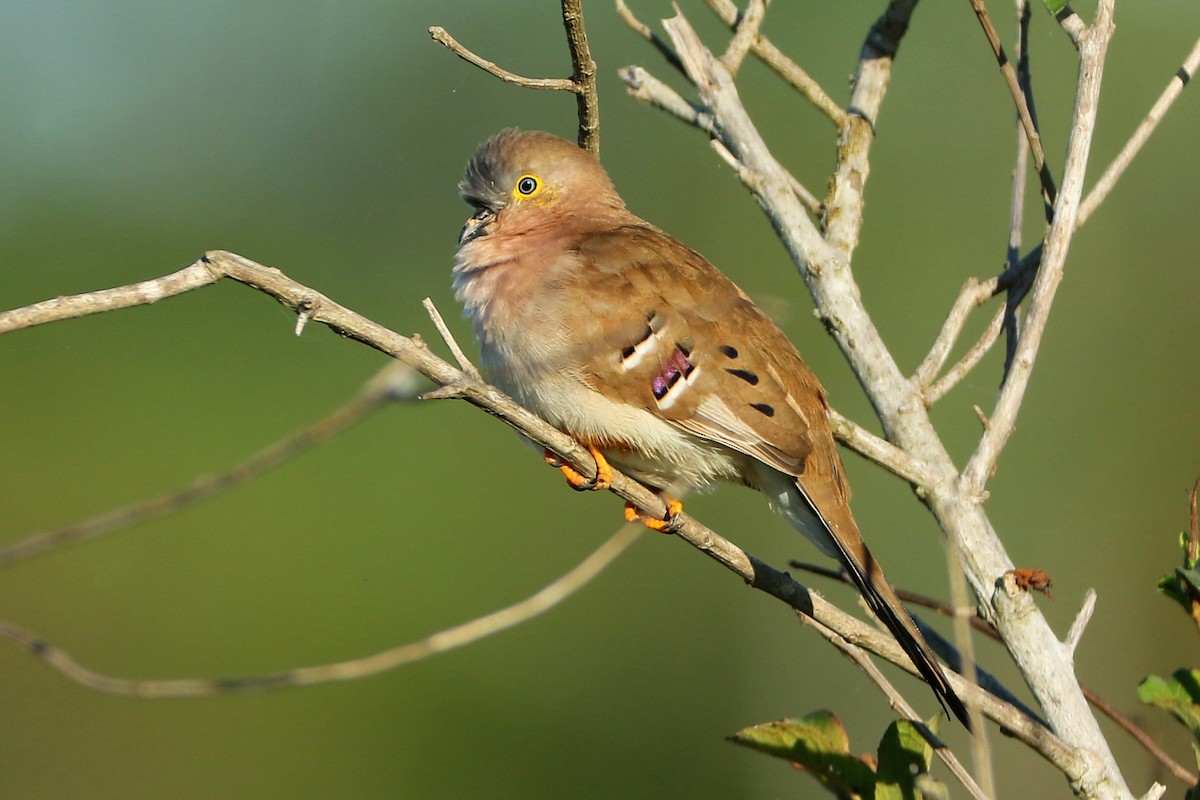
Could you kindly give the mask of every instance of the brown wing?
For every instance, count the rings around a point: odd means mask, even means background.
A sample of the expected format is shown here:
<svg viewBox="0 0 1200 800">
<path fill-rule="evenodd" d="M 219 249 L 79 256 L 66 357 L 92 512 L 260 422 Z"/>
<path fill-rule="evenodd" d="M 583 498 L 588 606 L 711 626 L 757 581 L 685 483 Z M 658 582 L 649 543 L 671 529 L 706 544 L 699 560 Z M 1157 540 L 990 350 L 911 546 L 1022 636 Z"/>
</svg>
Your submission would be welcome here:
<svg viewBox="0 0 1200 800">
<path fill-rule="evenodd" d="M 687 431 L 752 457 L 789 476 L 815 517 L 815 529 L 796 508 L 788 516 L 825 551 L 837 556 L 874 611 L 881 618 L 949 709 L 968 725 L 965 707 L 954 693 L 932 653 L 862 540 L 849 506 L 849 493 L 830 428 L 825 392 L 784 334 L 755 306 L 743 292 L 698 254 L 652 227 L 628 226 L 583 238 L 577 248 L 581 268 L 572 277 L 592 303 L 574 324 L 582 378 L 612 400 L 643 408 Z"/>
<path fill-rule="evenodd" d="M 784 334 L 734 284 L 696 252 L 652 227 L 629 226 L 586 236 L 576 248 L 584 267 L 573 276 L 592 303 L 577 326 L 584 379 L 611 399 L 643 408 L 699 437 L 715 441 L 791 475 L 801 475 L 814 448 L 813 431 L 828 431 L 823 389 Z"/>
</svg>

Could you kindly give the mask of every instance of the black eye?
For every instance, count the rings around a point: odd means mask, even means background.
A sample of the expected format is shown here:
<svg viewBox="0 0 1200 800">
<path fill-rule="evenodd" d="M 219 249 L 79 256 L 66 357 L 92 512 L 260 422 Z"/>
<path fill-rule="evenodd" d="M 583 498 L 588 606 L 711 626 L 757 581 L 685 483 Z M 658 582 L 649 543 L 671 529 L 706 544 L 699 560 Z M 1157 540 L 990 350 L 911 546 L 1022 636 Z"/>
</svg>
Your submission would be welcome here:
<svg viewBox="0 0 1200 800">
<path fill-rule="evenodd" d="M 536 192 L 540 185 L 538 179 L 532 176 L 527 175 L 520 178 L 516 186 L 518 193 L 528 196 Z"/>
</svg>

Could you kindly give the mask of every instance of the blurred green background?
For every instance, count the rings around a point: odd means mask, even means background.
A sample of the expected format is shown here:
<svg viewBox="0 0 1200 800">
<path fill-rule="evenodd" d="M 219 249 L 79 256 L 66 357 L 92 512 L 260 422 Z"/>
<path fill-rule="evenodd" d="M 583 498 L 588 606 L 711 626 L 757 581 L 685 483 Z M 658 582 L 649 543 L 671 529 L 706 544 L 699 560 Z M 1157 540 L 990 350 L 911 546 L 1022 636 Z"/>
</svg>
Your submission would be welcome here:
<svg viewBox="0 0 1200 800">
<path fill-rule="evenodd" d="M 506 68 L 536 76 L 569 70 L 556 3 L 457 1 L 78 3 L 7 0 L 0 11 L 0 309 L 162 275 L 221 247 L 273 266 L 391 328 L 436 339 L 419 303 L 430 295 L 466 342 L 447 274 L 465 209 L 454 187 L 475 145 L 510 124 L 574 135 L 574 100 L 503 85 L 444 52 L 425 33 L 435 23 Z M 100 696 L 69 683 L 32 657 L 0 645 L 0 796 L 17 798 L 634 797 L 820 797 L 813 779 L 722 740 L 743 725 L 831 706 L 847 720 L 855 751 L 874 750 L 887 712 L 878 692 L 787 612 L 671 538 L 648 536 L 593 584 L 545 617 L 467 648 L 365 681 L 250 697 L 154 702 Z M 619 524 L 615 497 L 575 495 L 501 424 L 459 403 L 397 406 L 249 486 L 170 517 L 8 568 L 0 585 L 0 616 L 34 629 L 96 670 L 129 677 L 238 676 L 353 657 L 417 638 L 524 597 L 576 563 Z M 1179 760 L 1193 761 L 1184 732 L 1133 699 L 1138 679 L 1198 662 L 1194 628 L 1153 590 L 1156 578 L 1176 566 L 1189 486 L 1200 470 L 1200 347 L 1198 104 L 1186 94 L 1115 193 L 1077 238 L 1018 431 L 1000 463 L 988 508 L 1016 563 L 1052 573 L 1056 599 L 1037 601 L 1064 634 L 1087 588 L 1099 590 L 1099 608 L 1077 657 L 1080 677 L 1148 727 Z M 8 541 L 167 490 L 223 468 L 334 408 L 385 362 L 381 355 L 312 326 L 297 339 L 287 310 L 245 287 L 222 285 L 157 304 L 0 337 L 0 535 Z M 1010 103 L 967 3 L 924 3 L 900 52 L 874 152 L 864 239 L 854 262 L 866 301 L 906 370 L 918 364 L 965 279 L 993 274 L 1003 258 L 1013 143 Z M 870 425 L 871 414 L 762 214 L 700 135 L 627 98 L 614 70 L 632 62 L 676 78 L 600 1 L 585 8 L 601 82 L 604 161 L 631 208 L 702 251 L 771 309 L 827 384 L 837 408 Z M 1090 175 L 1113 156 L 1175 70 L 1200 28 L 1200 6 L 1169 2 L 1120 4 Z M 860 522 L 895 584 L 946 596 L 946 567 L 935 527 L 904 486 L 852 456 L 848 464 Z M 861 41 L 882 3 L 774 4 L 763 29 L 843 102 Z M 752 60 L 738 79 L 746 101 L 778 155 L 819 195 L 834 157 L 831 126 Z M 691 500 L 688 510 L 772 564 L 816 554 L 748 492 L 731 488 Z M 1062 31 L 1040 10 L 1033 21 L 1035 80 L 1050 161 L 1061 165 L 1075 57 Z M 935 410 L 960 464 L 979 432 L 971 404 L 992 405 L 999 365 L 994 355 Z M 1065 781 L 1034 755 L 995 736 L 1002 797 L 1067 796 Z M 1162 774 L 1121 732 L 1111 738 L 1136 793 Z M 684 8 L 716 48 L 727 37 L 698 2 Z M 1019 686 L 1000 649 L 981 642 L 983 663 Z M 936 707 L 925 688 L 898 676 L 899 684 L 926 714 Z M 671 13 L 667 2 L 635 3 L 647 22 Z M 1011 42 L 1011 13 L 999 3 L 992 11 Z M 820 585 L 838 603 L 853 605 L 849 589 Z M 1038 238 L 1038 205 L 1030 204 L 1029 237 Z"/>
</svg>

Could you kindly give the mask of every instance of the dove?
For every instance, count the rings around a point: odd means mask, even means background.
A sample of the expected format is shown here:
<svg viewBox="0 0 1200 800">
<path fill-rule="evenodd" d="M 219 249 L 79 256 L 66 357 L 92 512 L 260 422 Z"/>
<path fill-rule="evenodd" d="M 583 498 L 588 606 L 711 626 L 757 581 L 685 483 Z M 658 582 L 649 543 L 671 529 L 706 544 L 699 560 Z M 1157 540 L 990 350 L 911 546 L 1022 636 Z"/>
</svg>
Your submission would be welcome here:
<svg viewBox="0 0 1200 800">
<path fill-rule="evenodd" d="M 849 505 L 850 493 L 831 429 L 826 391 L 783 332 L 734 283 L 696 251 L 629 211 L 597 158 L 574 144 L 549 133 L 506 129 L 480 146 L 469 162 L 458 190 L 474 212 L 461 231 L 453 272 L 454 287 L 480 347 L 480 363 L 489 380 L 527 408 L 583 444 L 597 461 L 597 479 L 589 481 L 565 464 L 562 471 L 576 488 L 607 488 L 612 466 L 660 493 L 670 487 L 704 488 L 719 483 L 741 484 L 762 493 L 771 506 L 824 553 L 839 562 L 874 613 L 897 640 L 944 706 L 967 725 L 967 710 L 864 541 Z M 649 519 L 627 505 L 627 515 L 663 531 L 683 506 L 666 496 L 668 519 Z"/>
</svg>

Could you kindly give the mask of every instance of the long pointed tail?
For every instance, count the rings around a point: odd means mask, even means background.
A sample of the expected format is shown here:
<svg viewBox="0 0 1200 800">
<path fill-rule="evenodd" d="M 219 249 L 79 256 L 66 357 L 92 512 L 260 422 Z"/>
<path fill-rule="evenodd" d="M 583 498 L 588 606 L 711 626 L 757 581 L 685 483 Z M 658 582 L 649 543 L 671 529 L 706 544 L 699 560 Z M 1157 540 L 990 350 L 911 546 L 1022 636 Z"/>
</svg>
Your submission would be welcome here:
<svg viewBox="0 0 1200 800">
<path fill-rule="evenodd" d="M 871 609 L 886 626 L 938 697 L 944 709 L 954 714 L 966 728 L 971 729 L 968 712 L 962 701 L 954 691 L 932 651 L 866 546 L 860 539 L 854 549 L 836 535 L 832 537 L 837 544 L 841 562 Z"/>
</svg>

